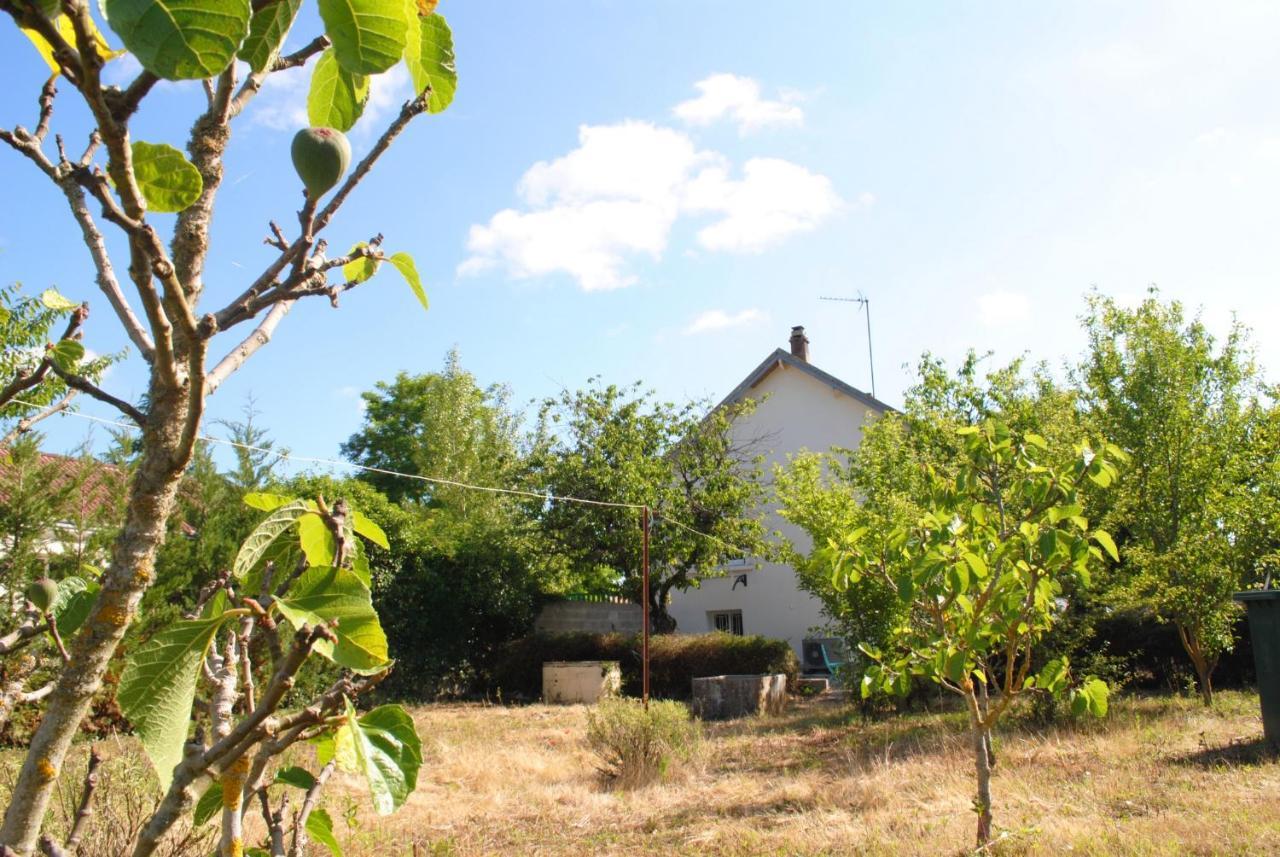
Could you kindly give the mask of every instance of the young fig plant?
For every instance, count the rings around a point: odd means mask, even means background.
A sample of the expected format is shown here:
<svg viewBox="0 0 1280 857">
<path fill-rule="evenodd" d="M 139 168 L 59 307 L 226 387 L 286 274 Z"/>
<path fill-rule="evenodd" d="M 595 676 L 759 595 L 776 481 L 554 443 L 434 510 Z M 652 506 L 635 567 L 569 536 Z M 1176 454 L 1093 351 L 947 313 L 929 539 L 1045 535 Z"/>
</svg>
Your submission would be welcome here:
<svg viewBox="0 0 1280 857">
<path fill-rule="evenodd" d="M 177 820 L 191 811 L 198 826 L 221 817 L 219 855 L 246 854 L 245 819 L 251 811 L 261 814 L 267 837 L 260 849 L 273 857 L 303 855 L 310 839 L 341 855 L 330 818 L 320 802 L 321 791 L 335 768 L 343 768 L 367 781 L 375 811 L 386 815 L 399 807 L 416 786 L 422 746 L 410 715 L 399 705 L 385 705 L 359 716 L 352 701 L 375 686 L 390 669 L 386 638 L 372 604 L 368 564 L 360 536 L 387 548 L 383 530 L 346 504 L 252 493 L 245 502 L 267 514 L 241 546 L 232 567 L 207 588 L 187 618 L 160 631 L 130 658 L 121 677 L 117 702 L 134 727 L 166 793 L 158 809 L 144 827 L 133 855 L 149 855 Z M 340 677 L 313 699 L 290 700 L 294 678 L 313 654 L 342 668 Z M 300 741 L 316 744 L 317 771 L 294 766 L 275 771 L 282 753 Z M 302 791 L 298 812 L 287 811 L 296 791 Z M 207 703 L 196 699 L 202 682 Z"/>
<path fill-rule="evenodd" d="M 838 587 L 855 586 L 870 576 L 889 584 L 907 608 L 886 649 L 861 647 L 871 663 L 861 682 L 864 697 L 879 691 L 905 693 L 917 677 L 935 682 L 963 699 L 972 737 L 976 777 L 977 844 L 980 848 L 990 842 L 992 826 L 991 771 L 995 761 L 991 732 L 1016 698 L 1032 688 L 1070 696 L 1074 711 L 1101 716 L 1107 712 L 1107 685 L 1093 676 L 1073 685 L 1067 662 L 1056 659 L 1032 673 L 1036 646 L 1060 614 L 1064 580 L 1087 587 L 1093 566 L 1105 552 L 1115 560 L 1117 551 L 1108 533 L 1090 527 L 1083 505 L 1086 479 L 1104 489 L 1112 483 L 1125 456 L 1117 446 L 1078 444 L 1066 465 L 1059 467 L 1046 440 L 1033 433 L 1014 434 L 1005 423 L 991 418 L 979 426 L 963 428 L 964 460 L 953 482 L 931 475 L 931 496 L 926 512 L 912 527 L 882 534 L 859 529 L 829 543 L 833 580 Z"/>
<path fill-rule="evenodd" d="M 14 37 L 34 46 L 5 53 L 51 75 L 31 93 L 32 116 L 0 118 L 0 147 L 31 167 L 70 216 L 61 226 L 76 236 L 94 273 L 76 279 L 95 287 L 136 352 L 144 378 L 135 403 L 104 390 L 78 334 L 88 312 L 83 296 L 45 303 L 49 311 L 71 314 L 67 329 L 33 368 L 0 355 L 0 420 L 18 419 L 17 434 L 86 394 L 118 410 L 143 429 L 116 539 L 79 631 L 70 636 L 58 625 L 67 649 L 6 800 L 0 825 L 0 850 L 27 857 L 35 852 L 74 739 L 155 579 L 155 561 L 206 414 L 207 399 L 269 341 L 295 303 L 324 296 L 336 308 L 338 296 L 368 280 L 362 263 L 353 277 L 336 278 L 351 263 L 382 259 L 376 224 L 360 252 L 332 258 L 325 252 L 350 200 L 376 176 L 383 157 L 414 119 L 447 109 L 457 89 L 452 29 L 433 3 L 416 0 L 318 0 L 306 14 L 303 0 L 58 0 L 0 0 L 0 17 Z M 230 640 L 280 619 L 309 631 L 294 642 L 351 670 L 356 686 L 380 666 L 373 620 L 316 621 L 324 605 L 361 605 L 355 559 L 324 565 L 311 562 L 289 583 L 312 590 L 263 593 L 236 577 L 235 599 L 215 598 L 225 608 L 167 628 L 129 677 L 162 683 L 155 695 L 137 691 L 135 721 L 151 745 L 166 748 L 161 777 L 228 775 L 248 750 L 243 741 L 273 741 L 268 699 L 256 696 L 245 720 L 219 713 L 230 733 L 204 732 L 205 745 L 187 744 L 192 664 L 201 676 L 216 655 L 224 666 L 261 656 Z M 256 196 L 253 210 L 274 212 L 260 265 L 241 282 L 206 291 L 206 271 L 222 268 L 213 252 L 244 254 L 211 240 L 228 155 L 257 96 L 285 73 L 310 74 L 306 124 L 335 132 L 303 137 L 301 171 L 309 192 L 299 211 L 292 200 Z M 362 117 L 375 77 L 398 66 L 413 83 L 413 93 L 375 132 L 359 165 L 353 165 L 339 135 Z M 162 91 L 166 121 L 150 128 L 191 128 L 181 139 L 143 139 L 133 119 Z M 188 781 L 145 827 L 136 854 L 151 853 L 154 831 L 166 828 L 194 795 Z M 427 298 L 412 258 L 402 251 L 387 257 L 425 308 Z M 285 159 L 288 139 L 258 146 L 255 155 Z M 284 45 L 295 24 L 310 29 L 287 54 Z M 282 225 L 278 214 L 296 209 L 296 226 Z M 66 98 L 75 121 L 61 128 Z M 321 598 L 327 587 L 343 591 L 341 597 Z M 26 641 L 46 636 L 47 620 Z M 185 775 L 173 770 L 175 746 Z M 111 255 L 127 247 L 127 263 Z"/>
</svg>

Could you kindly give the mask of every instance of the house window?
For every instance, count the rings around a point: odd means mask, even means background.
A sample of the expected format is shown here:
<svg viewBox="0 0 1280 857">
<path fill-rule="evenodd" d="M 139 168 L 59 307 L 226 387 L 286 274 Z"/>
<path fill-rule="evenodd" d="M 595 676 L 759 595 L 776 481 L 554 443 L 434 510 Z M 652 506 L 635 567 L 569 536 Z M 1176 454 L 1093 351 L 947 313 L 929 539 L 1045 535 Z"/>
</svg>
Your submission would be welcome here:
<svg viewBox="0 0 1280 857">
<path fill-rule="evenodd" d="M 729 611 L 718 611 L 709 613 L 711 627 L 715 630 L 740 636 L 744 634 L 742 610 L 731 610 Z"/>
</svg>

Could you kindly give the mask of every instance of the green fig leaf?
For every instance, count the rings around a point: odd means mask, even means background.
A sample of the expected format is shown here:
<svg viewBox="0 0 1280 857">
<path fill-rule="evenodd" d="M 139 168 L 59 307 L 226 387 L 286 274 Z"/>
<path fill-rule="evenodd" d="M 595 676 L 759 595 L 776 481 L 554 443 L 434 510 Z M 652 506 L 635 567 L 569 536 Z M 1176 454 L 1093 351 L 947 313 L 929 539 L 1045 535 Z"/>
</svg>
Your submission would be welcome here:
<svg viewBox="0 0 1280 857">
<path fill-rule="evenodd" d="M 279 56 L 280 51 L 303 0 L 271 0 L 253 12 L 247 37 L 239 50 L 239 57 L 247 63 L 253 72 L 260 73 L 269 70 Z"/>
<path fill-rule="evenodd" d="M 334 52 L 332 48 L 325 50 L 312 73 L 311 84 L 307 100 L 308 121 L 314 126 L 332 128 L 346 132 L 354 126 L 362 114 L 370 94 L 370 82 L 366 75 L 349 72 L 338 63 Z"/>
<path fill-rule="evenodd" d="M 286 595 L 275 602 L 281 613 L 298 629 L 303 625 L 316 626 L 338 620 L 333 629 L 338 642 L 318 641 L 316 651 L 339 665 L 363 674 L 376 673 L 386 668 L 389 662 L 387 640 L 372 604 L 370 591 L 353 571 L 330 567 L 309 568 L 300 576 Z"/>
<path fill-rule="evenodd" d="M 431 91 L 427 101 L 428 113 L 438 113 L 444 111 L 453 101 L 457 87 L 457 75 L 452 33 L 445 18 L 437 13 L 417 18 L 417 27 L 410 25 L 409 36 L 410 43 L 405 50 L 405 60 L 413 81 L 415 92 L 420 93 L 429 87 Z M 409 0 L 408 6 L 413 6 L 413 0 Z"/>
<path fill-rule="evenodd" d="M 401 274 L 408 284 L 424 310 L 429 309 L 428 299 L 424 289 L 413 259 L 408 253 L 400 252 L 394 254 L 387 259 Z"/>
<path fill-rule="evenodd" d="M 199 171 L 177 149 L 166 144 L 153 144 L 142 141 L 136 141 L 131 145 L 135 178 L 150 210 L 157 212 L 174 213 L 184 210 L 198 199 L 203 189 L 203 183 Z"/>
<path fill-rule="evenodd" d="M 319 11 L 338 62 L 348 71 L 358 74 L 377 74 L 388 70 L 398 62 L 404 53 L 406 43 L 407 21 L 402 0 L 319 0 Z"/>
<path fill-rule="evenodd" d="M 136 729 L 144 749 L 155 769 L 163 792 L 168 789 L 174 768 L 181 760 L 191 721 L 191 711 L 202 662 L 214 638 L 224 621 L 225 614 L 210 618 L 175 622 L 166 627 L 135 652 L 122 671 L 116 699 L 121 710 Z"/>
<path fill-rule="evenodd" d="M 49 288 L 42 292 L 40 298 L 41 303 L 46 307 L 53 310 L 63 312 L 68 311 L 72 311 L 78 308 L 80 305 L 64 296 L 54 288 Z"/>
<path fill-rule="evenodd" d="M 205 79 L 217 76 L 231 63 L 249 31 L 251 12 L 250 0 L 105 0 L 103 7 L 110 26 L 144 68 L 162 79 L 171 80 Z"/>
</svg>

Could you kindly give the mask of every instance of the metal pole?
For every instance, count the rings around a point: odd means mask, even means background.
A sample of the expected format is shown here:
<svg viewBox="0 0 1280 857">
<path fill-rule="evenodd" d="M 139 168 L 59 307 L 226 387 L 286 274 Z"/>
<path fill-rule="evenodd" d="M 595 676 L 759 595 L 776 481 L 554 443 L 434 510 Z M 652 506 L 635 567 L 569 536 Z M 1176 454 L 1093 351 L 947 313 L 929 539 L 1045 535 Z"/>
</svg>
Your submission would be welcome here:
<svg viewBox="0 0 1280 857">
<path fill-rule="evenodd" d="M 871 335 L 871 323 L 870 316 L 869 299 L 860 296 L 860 302 L 863 306 L 866 312 L 866 323 L 868 339 L 868 345 L 869 361 L 871 380 L 871 390 L 873 398 L 876 396 L 873 353 Z"/>
<path fill-rule="evenodd" d="M 876 397 L 873 350 L 872 345 L 869 300 L 860 292 L 856 298 L 821 296 L 819 300 L 856 303 L 866 310 L 866 324 L 868 340 L 868 349 L 872 396 Z"/>
<path fill-rule="evenodd" d="M 644 709 L 648 710 L 650 680 L 649 639 L 650 635 L 650 581 L 649 558 L 650 524 L 650 511 L 647 505 L 642 508 L 642 568 L 643 590 L 642 623 L 642 698 Z"/>
</svg>

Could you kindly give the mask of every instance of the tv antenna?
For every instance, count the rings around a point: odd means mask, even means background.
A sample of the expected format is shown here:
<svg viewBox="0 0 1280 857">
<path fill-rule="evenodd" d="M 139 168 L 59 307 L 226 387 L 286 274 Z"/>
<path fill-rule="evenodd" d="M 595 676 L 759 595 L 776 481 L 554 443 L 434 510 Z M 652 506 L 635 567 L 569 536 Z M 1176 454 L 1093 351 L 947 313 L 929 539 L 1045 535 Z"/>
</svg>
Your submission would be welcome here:
<svg viewBox="0 0 1280 857">
<path fill-rule="evenodd" d="M 876 397 L 874 371 L 874 363 L 872 346 L 869 298 L 865 297 L 860 290 L 855 297 L 834 297 L 822 296 L 819 300 L 839 302 L 854 303 L 859 304 L 861 309 L 866 311 L 866 323 L 868 342 L 868 353 L 871 381 L 871 396 Z"/>
</svg>

